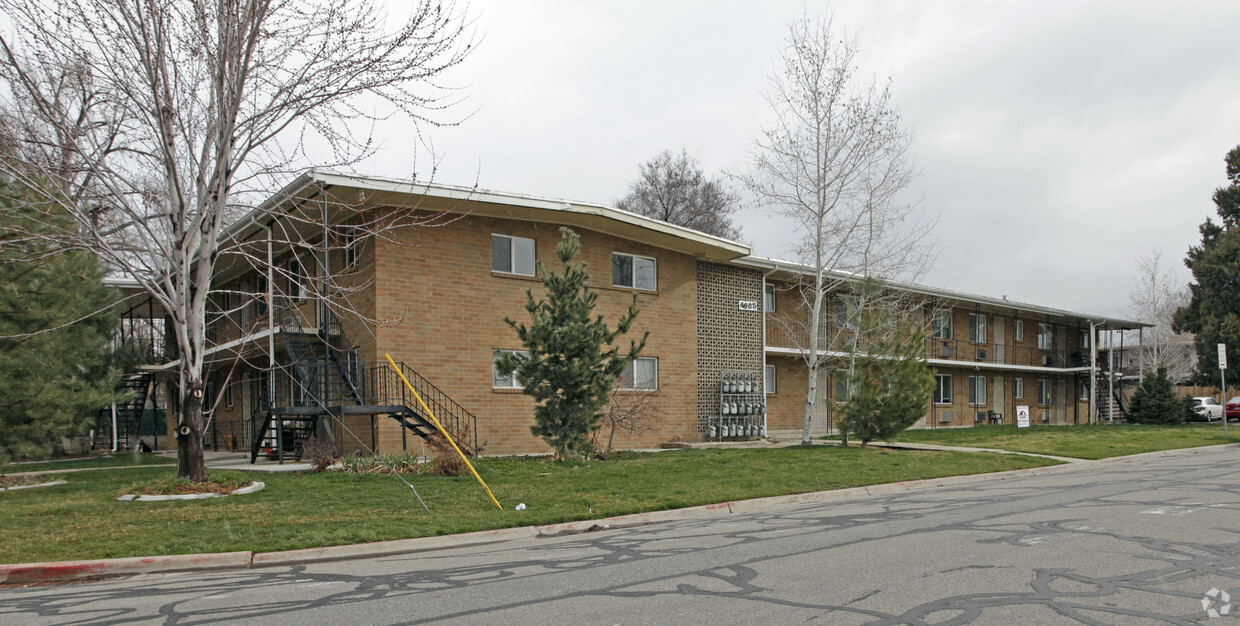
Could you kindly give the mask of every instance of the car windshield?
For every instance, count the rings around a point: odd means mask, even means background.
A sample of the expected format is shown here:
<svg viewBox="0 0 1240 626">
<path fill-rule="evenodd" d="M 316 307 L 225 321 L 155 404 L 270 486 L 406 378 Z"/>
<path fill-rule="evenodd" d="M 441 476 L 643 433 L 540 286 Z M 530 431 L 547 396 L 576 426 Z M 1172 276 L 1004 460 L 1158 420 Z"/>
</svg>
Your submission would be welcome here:
<svg viewBox="0 0 1240 626">
<path fill-rule="evenodd" d="M 1236 397 L 1234 397 L 1229 400 L 1227 404 L 1240 404 L 1240 396 Z"/>
</svg>

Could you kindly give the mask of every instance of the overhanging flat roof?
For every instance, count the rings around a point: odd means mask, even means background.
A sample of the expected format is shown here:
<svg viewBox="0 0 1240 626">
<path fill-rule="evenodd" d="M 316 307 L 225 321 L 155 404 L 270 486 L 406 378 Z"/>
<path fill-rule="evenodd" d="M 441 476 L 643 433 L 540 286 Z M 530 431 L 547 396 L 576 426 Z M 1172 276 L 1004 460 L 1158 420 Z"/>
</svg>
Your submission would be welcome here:
<svg viewBox="0 0 1240 626">
<path fill-rule="evenodd" d="M 1153 327 L 1154 324 L 1086 313 L 1077 312 L 1038 305 L 1016 302 L 1009 300 L 897 281 L 888 281 L 890 285 L 901 290 L 926 296 L 937 297 L 1026 312 L 1035 314 L 1082 319 L 1099 325 L 1106 329 L 1123 330 L 1133 330 Z M 782 272 L 801 275 L 812 274 L 813 270 L 807 264 L 757 256 L 747 256 L 736 260 L 735 264 L 762 270 Z M 860 277 L 852 273 L 836 271 L 830 273 L 833 279 L 851 282 L 857 281 Z"/>
</svg>

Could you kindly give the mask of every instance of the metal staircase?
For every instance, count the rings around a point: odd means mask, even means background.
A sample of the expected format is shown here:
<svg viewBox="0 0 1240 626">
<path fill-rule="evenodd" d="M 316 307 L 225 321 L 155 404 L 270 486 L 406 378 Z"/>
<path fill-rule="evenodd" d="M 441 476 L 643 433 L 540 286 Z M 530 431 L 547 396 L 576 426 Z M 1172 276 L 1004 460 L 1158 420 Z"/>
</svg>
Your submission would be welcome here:
<svg viewBox="0 0 1240 626">
<path fill-rule="evenodd" d="M 120 390 L 127 399 L 116 403 L 116 441 L 119 450 L 131 450 L 137 446 L 143 414 L 154 376 L 149 372 L 123 376 Z M 98 408 L 96 415 L 96 423 L 94 444 L 96 448 L 111 448 L 113 439 L 112 405 Z"/>
<path fill-rule="evenodd" d="M 347 352 L 339 346 L 349 346 L 339 321 L 326 305 L 319 305 L 317 330 L 309 331 L 303 325 L 296 302 L 283 301 L 279 309 L 286 362 L 280 366 L 286 375 L 274 377 L 272 398 L 265 387 L 253 417 L 254 431 L 251 440 L 251 464 L 261 453 L 282 460 L 287 453 L 299 458 L 303 444 L 321 430 L 329 437 L 334 437 L 328 420 L 340 423 L 345 415 L 383 416 L 396 420 L 405 431 L 423 439 L 429 439 L 437 435 L 437 430 L 422 408 L 387 362 L 345 362 L 341 357 Z M 405 364 L 400 361 L 397 366 L 464 452 L 473 456 L 477 453 L 475 416 Z"/>
</svg>

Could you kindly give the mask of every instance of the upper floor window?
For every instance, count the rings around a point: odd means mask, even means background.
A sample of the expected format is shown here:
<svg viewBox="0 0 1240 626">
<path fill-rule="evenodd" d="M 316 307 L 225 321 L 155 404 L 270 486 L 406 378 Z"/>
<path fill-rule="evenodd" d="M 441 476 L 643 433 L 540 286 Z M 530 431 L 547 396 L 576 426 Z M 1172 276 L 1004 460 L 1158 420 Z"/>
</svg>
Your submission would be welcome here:
<svg viewBox="0 0 1240 626">
<path fill-rule="evenodd" d="M 1085 329 L 1081 329 L 1079 337 L 1079 350 L 1086 350 L 1090 349 L 1090 331 Z"/>
<path fill-rule="evenodd" d="M 970 315 L 970 342 L 986 342 L 986 315 L 974 313 Z"/>
<path fill-rule="evenodd" d="M 1038 328 L 1038 349 L 1043 350 L 1050 350 L 1052 345 L 1052 326 L 1047 323 L 1039 323 Z"/>
<path fill-rule="evenodd" d="M 764 308 L 766 312 L 773 312 L 776 310 L 775 295 L 775 285 L 767 283 L 764 287 Z"/>
<path fill-rule="evenodd" d="M 309 278 L 305 267 L 298 255 L 294 254 L 287 263 L 288 281 L 288 295 L 292 300 L 297 301 L 307 298 L 309 294 L 308 286 Z"/>
<path fill-rule="evenodd" d="M 1014 320 L 1014 341 L 1024 341 L 1024 327 L 1023 320 Z"/>
<path fill-rule="evenodd" d="M 629 360 L 624 371 L 616 382 L 617 389 L 625 390 L 648 390 L 652 391 L 658 389 L 658 359 L 649 357 L 641 357 Z"/>
<path fill-rule="evenodd" d="M 492 271 L 527 276 L 534 276 L 535 270 L 535 243 L 533 239 L 524 238 L 498 234 L 492 234 L 491 238 L 492 260 Z"/>
<path fill-rule="evenodd" d="M 933 312 L 932 325 L 932 337 L 935 339 L 951 339 L 953 334 L 952 330 L 952 312 L 949 310 L 937 310 Z"/>
<path fill-rule="evenodd" d="M 858 330 L 859 315 L 858 302 L 856 297 L 840 295 L 835 300 L 835 314 L 837 326 L 841 329 L 854 331 Z"/>
<path fill-rule="evenodd" d="M 657 270 L 655 258 L 646 257 L 623 253 L 613 253 L 612 257 L 613 277 L 613 286 L 649 290 L 654 291 L 657 287 Z"/>
<path fill-rule="evenodd" d="M 357 266 L 360 260 L 360 245 L 362 240 L 358 232 L 352 228 L 343 233 L 344 247 L 344 264 L 346 268 L 351 268 Z"/>
</svg>

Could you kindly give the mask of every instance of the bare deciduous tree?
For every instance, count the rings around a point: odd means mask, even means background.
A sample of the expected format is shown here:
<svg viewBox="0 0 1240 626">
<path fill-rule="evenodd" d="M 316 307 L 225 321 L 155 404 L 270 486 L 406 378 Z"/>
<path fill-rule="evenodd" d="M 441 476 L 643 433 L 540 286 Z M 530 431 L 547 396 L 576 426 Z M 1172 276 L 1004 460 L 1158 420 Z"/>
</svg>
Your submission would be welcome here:
<svg viewBox="0 0 1240 626">
<path fill-rule="evenodd" d="M 613 451 L 614 438 L 618 432 L 630 435 L 636 435 L 659 430 L 662 424 L 663 412 L 655 390 L 613 390 L 599 422 L 599 428 L 590 435 L 599 456 L 604 460 L 610 457 Z M 601 441 L 603 433 L 606 433 L 606 442 Z"/>
<path fill-rule="evenodd" d="M 1168 377 L 1173 383 L 1187 382 L 1195 376 L 1197 361 L 1193 333 L 1176 333 L 1173 329 L 1173 319 L 1177 310 L 1188 305 L 1191 299 L 1191 295 L 1186 285 L 1177 284 L 1170 270 L 1163 269 L 1160 252 L 1154 251 L 1148 256 L 1137 259 L 1137 279 L 1130 293 L 1130 312 L 1138 320 L 1155 324 L 1152 328 L 1144 329 L 1141 334 L 1141 349 L 1145 367 L 1150 371 L 1156 371 L 1161 367 L 1166 368 Z"/>
<path fill-rule="evenodd" d="M 887 279 L 910 279 L 931 262 L 925 244 L 932 225 L 917 220 L 915 205 L 900 202 L 899 195 L 917 175 L 909 152 L 911 137 L 891 100 L 890 82 L 862 81 L 856 71 L 857 46 L 853 39 L 841 39 L 833 30 L 831 20 L 802 15 L 789 25 L 786 44 L 770 82 L 767 99 L 775 119 L 761 133 L 752 152 L 751 171 L 741 178 L 761 203 L 793 219 L 800 234 L 799 254 L 807 269 L 799 286 L 807 316 L 800 351 L 808 368 L 808 387 L 802 442 L 809 445 L 819 372 L 831 357 L 825 337 L 827 295 L 849 281 L 877 276 Z M 848 305 L 859 311 L 878 303 L 861 298 Z"/>
<path fill-rule="evenodd" d="M 300 167 L 312 146 L 326 146 L 332 165 L 349 165 L 373 152 L 371 137 L 353 127 L 396 113 L 410 117 L 415 129 L 453 101 L 436 82 L 446 70 L 460 63 L 472 45 L 468 22 L 450 1 L 419 0 L 404 19 L 392 19 L 368 0 L 7 0 L 0 0 L 16 35 L 0 38 L 0 68 L 6 88 L 2 139 L 10 154 L 0 162 L 0 172 L 55 198 L 74 218 L 73 226 L 52 236 L 61 247 L 92 250 L 109 267 L 135 278 L 169 316 L 179 360 L 178 476 L 205 481 L 201 441 L 208 295 L 217 263 L 234 243 L 221 241 L 227 220 L 238 212 L 237 195 L 275 188 L 280 177 Z"/>
<path fill-rule="evenodd" d="M 678 155 L 666 150 L 640 166 L 639 178 L 631 184 L 626 195 L 617 201 L 618 208 L 727 239 L 738 240 L 741 232 L 729 217 L 737 207 L 739 199 L 722 180 L 707 177 L 696 160 L 684 150 Z"/>
</svg>

